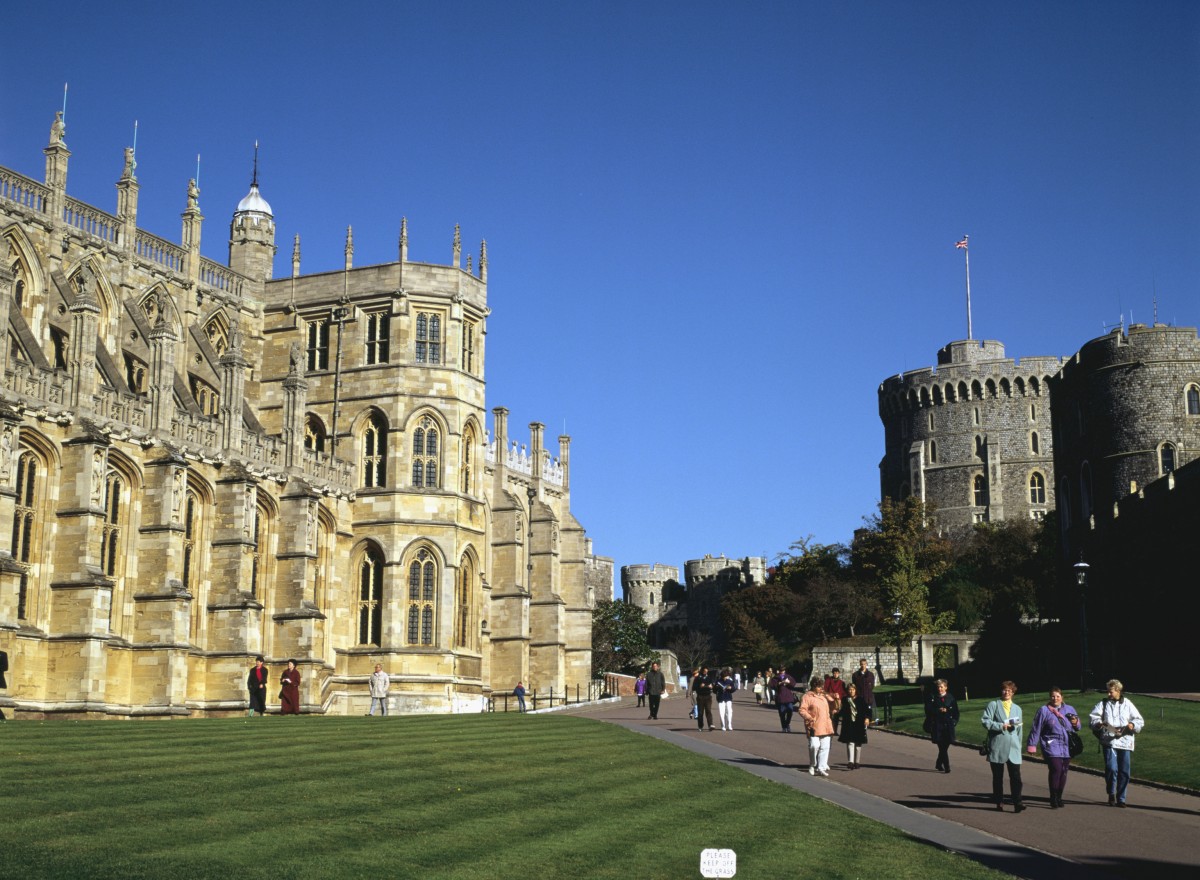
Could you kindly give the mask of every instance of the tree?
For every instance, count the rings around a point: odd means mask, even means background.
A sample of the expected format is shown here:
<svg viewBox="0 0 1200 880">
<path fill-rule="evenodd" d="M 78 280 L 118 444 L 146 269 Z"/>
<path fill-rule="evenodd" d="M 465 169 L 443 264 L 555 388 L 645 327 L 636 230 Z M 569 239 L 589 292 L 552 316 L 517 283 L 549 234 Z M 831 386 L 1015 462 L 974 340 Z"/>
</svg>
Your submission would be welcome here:
<svg viewBox="0 0 1200 880">
<path fill-rule="evenodd" d="M 858 533 L 852 549 L 852 564 L 861 575 L 876 584 L 885 615 L 894 610 L 901 613 L 900 630 L 902 637 L 947 629 L 955 621 L 953 612 L 935 613 L 930 604 L 930 583 L 950 569 L 952 546 L 950 540 L 936 530 L 931 511 L 917 498 L 909 497 L 899 501 L 885 499 L 880 503 L 878 513 L 865 520 L 867 528 Z"/>
<path fill-rule="evenodd" d="M 601 600 L 593 610 L 592 633 L 592 652 L 593 674 L 598 675 L 608 672 L 634 672 L 648 661 L 652 652 L 648 640 L 648 629 L 643 609 L 636 605 L 618 601 Z"/>
<path fill-rule="evenodd" d="M 667 647 L 675 654 L 680 666 L 681 671 L 700 667 L 710 660 L 710 656 L 712 649 L 711 640 L 707 634 L 696 630 L 689 629 L 677 636 L 668 643 Z"/>
</svg>

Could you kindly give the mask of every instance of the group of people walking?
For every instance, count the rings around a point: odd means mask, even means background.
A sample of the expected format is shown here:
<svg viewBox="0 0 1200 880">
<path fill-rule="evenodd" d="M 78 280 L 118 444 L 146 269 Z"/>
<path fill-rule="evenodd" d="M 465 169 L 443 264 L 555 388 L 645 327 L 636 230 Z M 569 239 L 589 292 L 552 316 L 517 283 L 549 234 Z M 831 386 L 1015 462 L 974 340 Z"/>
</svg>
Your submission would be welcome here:
<svg viewBox="0 0 1200 880">
<path fill-rule="evenodd" d="M 986 704 L 981 720 L 987 738 L 980 751 L 989 761 L 992 777 L 992 798 L 996 810 L 1004 811 L 1004 776 L 1008 775 L 1010 800 L 1014 813 L 1025 811 L 1021 770 L 1022 753 L 1035 754 L 1040 750 L 1047 765 L 1051 809 L 1065 808 L 1063 797 L 1071 760 L 1085 748 L 1080 733 L 1084 724 L 1075 708 L 1065 702 L 1061 688 L 1051 687 L 1046 704 L 1039 708 L 1027 735 L 1024 731 L 1023 710 L 1012 700 L 1018 689 L 1014 681 L 1001 682 L 1000 697 Z M 1124 685 L 1114 678 L 1107 683 L 1107 696 L 1092 708 L 1086 723 L 1100 743 L 1105 765 L 1105 780 L 1109 806 L 1125 807 L 1135 735 L 1143 729 L 1144 721 L 1133 702 L 1123 696 Z M 925 729 L 939 749 L 935 769 L 950 773 L 949 746 L 956 739 L 955 731 L 960 717 L 958 706 L 945 679 L 939 679 L 925 706 Z"/>
</svg>

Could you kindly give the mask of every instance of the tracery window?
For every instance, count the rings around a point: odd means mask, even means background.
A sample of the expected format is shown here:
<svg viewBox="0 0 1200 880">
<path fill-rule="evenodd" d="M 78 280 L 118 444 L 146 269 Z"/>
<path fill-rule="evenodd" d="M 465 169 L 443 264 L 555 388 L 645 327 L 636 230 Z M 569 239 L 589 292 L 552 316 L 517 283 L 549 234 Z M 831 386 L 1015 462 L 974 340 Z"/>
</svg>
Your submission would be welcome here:
<svg viewBox="0 0 1200 880">
<path fill-rule="evenodd" d="M 387 429 L 379 415 L 373 415 L 368 421 L 362 434 L 362 454 L 363 486 L 368 488 L 386 486 Z"/>
<path fill-rule="evenodd" d="M 1200 415 L 1200 385 L 1192 384 L 1187 387 L 1185 395 L 1186 399 L 1186 410 L 1188 415 Z"/>
<path fill-rule="evenodd" d="M 415 361 L 419 363 L 440 364 L 442 360 L 442 319 L 438 313 L 420 312 L 416 316 L 416 338 Z"/>
<path fill-rule="evenodd" d="M 124 486 L 120 475 L 114 471 L 109 471 L 105 479 L 104 500 L 104 513 L 102 530 L 100 559 L 102 569 L 105 575 L 112 577 L 117 576 L 122 536 L 123 494 Z"/>
<path fill-rule="evenodd" d="M 440 463 L 439 440 L 439 432 L 436 424 L 430 417 L 426 416 L 421 419 L 413 433 L 412 452 L 412 486 L 419 488 L 437 488 L 439 484 Z"/>
<path fill-rule="evenodd" d="M 366 313 L 365 333 L 366 337 L 366 365 L 387 363 L 389 359 L 390 314 L 385 311 Z"/>
<path fill-rule="evenodd" d="M 458 572 L 456 594 L 455 645 L 464 648 L 474 648 L 474 628 L 472 624 L 472 587 L 475 581 L 474 566 L 471 558 L 465 554 L 461 561 Z"/>
<path fill-rule="evenodd" d="M 254 541 L 251 558 L 251 573 L 249 593 L 252 598 L 257 598 L 259 594 L 259 586 L 265 579 L 268 554 L 268 546 L 270 534 L 270 517 L 260 504 L 256 504 L 254 511 L 253 533 Z"/>
<path fill-rule="evenodd" d="M 228 350 L 228 331 L 223 322 L 218 317 L 214 317 L 205 327 L 205 333 L 208 341 L 218 356 L 222 355 Z"/>
<path fill-rule="evenodd" d="M 213 416 L 217 414 L 219 405 L 219 395 L 216 389 L 202 380 L 192 376 L 191 381 L 193 397 L 204 415 Z"/>
<path fill-rule="evenodd" d="M 306 321 L 306 371 L 311 372 L 327 370 L 329 361 L 329 342 L 330 330 L 328 318 L 316 318 Z"/>
<path fill-rule="evenodd" d="M 147 386 L 146 381 L 148 368 L 146 364 L 127 352 L 124 356 L 125 362 L 127 385 L 132 393 L 143 396 L 147 395 Z"/>
<path fill-rule="evenodd" d="M 304 447 L 315 452 L 324 452 L 326 443 L 326 432 L 323 424 L 318 417 L 312 414 L 306 414 L 304 424 Z"/>
<path fill-rule="evenodd" d="M 462 442 L 462 450 L 460 466 L 460 475 L 461 493 L 466 494 L 472 494 L 473 486 L 472 479 L 476 440 L 473 428 L 469 427 L 464 431 Z"/>
<path fill-rule="evenodd" d="M 407 640 L 410 645 L 433 645 L 433 613 L 435 605 L 435 589 L 437 574 L 436 564 L 431 553 L 426 549 L 421 549 L 409 565 L 409 581 L 407 627 Z"/>
<path fill-rule="evenodd" d="M 358 644 L 379 646 L 381 642 L 383 604 L 382 599 L 384 561 L 381 553 L 373 546 L 368 546 L 363 554 L 359 572 L 358 625 Z"/>
<path fill-rule="evenodd" d="M 36 524 L 38 520 L 38 488 L 39 462 L 32 452 L 26 451 L 19 456 L 16 480 L 16 506 L 13 525 L 11 549 L 13 558 L 17 561 L 28 563 L 34 558 L 33 545 Z"/>
<path fill-rule="evenodd" d="M 1045 480 L 1041 473 L 1036 472 L 1031 475 L 1029 483 L 1030 499 L 1030 503 L 1040 505 L 1045 503 L 1046 496 L 1045 491 Z"/>
</svg>

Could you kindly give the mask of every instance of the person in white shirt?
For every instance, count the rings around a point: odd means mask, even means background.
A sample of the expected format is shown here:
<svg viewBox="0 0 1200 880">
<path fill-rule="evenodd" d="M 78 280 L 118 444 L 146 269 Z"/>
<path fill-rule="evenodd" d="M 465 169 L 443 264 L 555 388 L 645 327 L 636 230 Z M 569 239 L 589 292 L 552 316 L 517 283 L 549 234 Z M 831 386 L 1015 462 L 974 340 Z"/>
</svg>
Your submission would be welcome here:
<svg viewBox="0 0 1200 880">
<path fill-rule="evenodd" d="M 1135 735 L 1144 728 L 1144 719 L 1132 702 L 1123 696 L 1123 684 L 1114 678 L 1106 683 L 1108 697 L 1096 704 L 1089 716 L 1090 725 L 1101 744 L 1105 765 L 1105 779 L 1109 805 L 1124 808 L 1126 804 L 1126 794 L 1131 772 L 1131 760 Z"/>
</svg>

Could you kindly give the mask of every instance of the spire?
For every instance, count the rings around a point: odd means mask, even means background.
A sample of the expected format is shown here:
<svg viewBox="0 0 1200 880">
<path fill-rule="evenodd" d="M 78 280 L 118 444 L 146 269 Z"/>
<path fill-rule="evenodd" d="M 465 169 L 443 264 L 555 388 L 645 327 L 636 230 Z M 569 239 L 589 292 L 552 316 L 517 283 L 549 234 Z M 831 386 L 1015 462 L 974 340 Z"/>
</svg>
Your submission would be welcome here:
<svg viewBox="0 0 1200 880">
<path fill-rule="evenodd" d="M 457 223 L 455 226 L 453 242 L 453 253 L 452 266 L 457 269 L 460 266 L 461 258 L 461 234 L 460 227 Z"/>
<path fill-rule="evenodd" d="M 467 274 L 473 274 L 473 257 L 471 254 L 467 254 L 466 269 Z"/>
<path fill-rule="evenodd" d="M 351 269 L 354 250 L 353 245 L 352 226 L 348 226 L 347 231 L 345 249 L 345 270 Z"/>
<path fill-rule="evenodd" d="M 406 217 L 402 217 L 399 236 L 399 261 L 403 262 L 407 261 L 408 247 L 408 234 Z"/>
<path fill-rule="evenodd" d="M 257 173 L 258 171 L 258 157 L 259 143 L 257 138 L 254 145 L 253 173 L 251 187 L 256 189 L 258 185 Z"/>
<path fill-rule="evenodd" d="M 482 239 L 480 244 L 479 273 L 480 280 L 486 282 L 487 278 L 487 250 L 486 239 Z"/>
<path fill-rule="evenodd" d="M 300 244 L 300 235 L 296 234 L 294 238 L 294 243 L 292 255 L 292 273 L 293 277 L 299 276 L 300 272 L 301 253 Z"/>
</svg>

